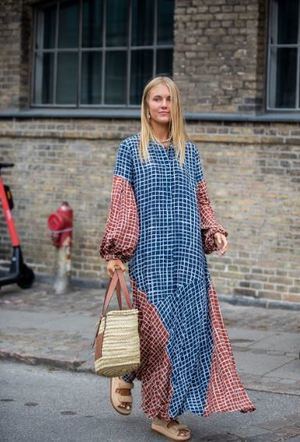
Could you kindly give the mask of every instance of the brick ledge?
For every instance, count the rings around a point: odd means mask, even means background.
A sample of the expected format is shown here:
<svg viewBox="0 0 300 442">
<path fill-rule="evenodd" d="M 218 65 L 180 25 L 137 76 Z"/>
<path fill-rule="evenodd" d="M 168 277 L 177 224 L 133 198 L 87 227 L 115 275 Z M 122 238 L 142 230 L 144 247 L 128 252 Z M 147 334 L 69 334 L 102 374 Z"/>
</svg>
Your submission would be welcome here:
<svg viewBox="0 0 300 442">
<path fill-rule="evenodd" d="M 15 109 L 0 111 L 0 118 L 6 119 L 17 118 L 15 119 L 40 118 L 74 118 L 78 119 L 83 118 L 116 119 L 140 119 L 140 107 L 134 107 L 132 108 L 118 108 L 86 109 L 66 109 L 56 108 L 50 109 L 38 108 L 34 108 L 22 110 Z M 190 112 L 184 114 L 186 121 L 204 121 L 227 122 L 251 122 L 256 123 L 267 122 L 283 122 L 287 123 L 300 122 L 300 112 L 269 112 L 257 114 L 249 113 L 242 113 Z"/>
</svg>

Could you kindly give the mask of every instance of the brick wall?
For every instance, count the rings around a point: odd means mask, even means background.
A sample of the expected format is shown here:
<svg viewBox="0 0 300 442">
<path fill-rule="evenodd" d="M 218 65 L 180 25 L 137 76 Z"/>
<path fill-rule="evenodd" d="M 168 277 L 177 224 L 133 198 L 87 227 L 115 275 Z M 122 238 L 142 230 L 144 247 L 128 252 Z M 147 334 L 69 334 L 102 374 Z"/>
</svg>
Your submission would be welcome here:
<svg viewBox="0 0 300 442">
<path fill-rule="evenodd" d="M 265 60 L 265 44 L 266 32 L 265 17 L 266 13 L 264 0 L 177 0 L 175 15 L 175 36 L 174 77 L 180 87 L 186 106 L 190 111 L 201 112 L 205 111 L 224 112 L 251 112 L 261 110 L 263 105 Z"/>
<path fill-rule="evenodd" d="M 29 108 L 30 102 L 30 89 L 32 72 L 33 22 L 33 6 L 37 3 L 43 3 L 39 0 L 8 0 L 1 3 L 0 14 L 0 110 Z"/>
<path fill-rule="evenodd" d="M 0 93 L 0 109 L 14 108 L 18 108 L 19 104 L 20 90 L 20 66 L 22 53 L 20 49 L 21 45 L 21 16 L 22 1 L 8 0 L 9 1 L 2 2 L 0 10 Z"/>
<path fill-rule="evenodd" d="M 300 127 L 294 124 L 209 124 L 189 123 L 188 130 L 191 138 L 197 145 L 202 156 L 209 192 L 217 217 L 229 231 L 230 248 L 224 257 L 208 255 L 210 268 L 219 292 L 293 301 L 300 301 L 300 281 L 299 274 L 300 252 L 299 198 L 300 182 Z M 106 276 L 105 263 L 98 255 L 98 245 L 103 232 L 108 212 L 114 163 L 116 150 L 121 139 L 139 130 L 138 122 L 122 121 L 105 122 L 92 120 L 47 120 L 0 122 L 0 161 L 7 160 L 15 162 L 17 167 L 9 173 L 9 182 L 15 195 L 16 207 L 14 213 L 27 261 L 40 273 L 51 274 L 54 268 L 54 250 L 50 244 L 46 223 L 48 215 L 65 199 L 74 208 L 75 222 L 73 260 L 73 277 L 98 279 Z M 9 249 L 4 224 L 0 221 L 0 234 L 6 238 L 5 247 L 1 247 L 0 259 L 5 260 Z"/>
<path fill-rule="evenodd" d="M 197 144 L 202 155 L 210 196 L 218 218 L 229 231 L 230 249 L 224 257 L 208 256 L 210 268 L 219 292 L 300 302 L 299 245 L 300 127 L 295 123 L 221 123 L 189 122 L 188 129 L 192 140 Z M 16 207 L 14 213 L 26 260 L 37 272 L 49 275 L 54 271 L 55 251 L 51 245 L 47 228 L 47 217 L 64 200 L 68 200 L 74 210 L 75 224 L 72 275 L 77 278 L 96 279 L 106 277 L 105 262 L 98 257 L 98 246 L 107 219 L 116 149 L 121 139 L 139 130 L 139 121 L 123 120 L 34 118 L 30 119 L 0 119 L 0 160 L 13 161 L 17 165 L 5 175 L 14 193 Z M 175 12 L 174 78 L 181 89 L 185 112 L 241 112 L 255 113 L 263 110 L 264 103 L 266 18 L 265 0 L 177 0 Z M 9 0 L 3 3 L 0 13 L 0 110 L 29 108 L 30 103 L 30 84 L 32 60 L 32 5 L 38 1 Z M 8 264 L 10 249 L 6 227 L 0 217 L 0 264 Z"/>
</svg>

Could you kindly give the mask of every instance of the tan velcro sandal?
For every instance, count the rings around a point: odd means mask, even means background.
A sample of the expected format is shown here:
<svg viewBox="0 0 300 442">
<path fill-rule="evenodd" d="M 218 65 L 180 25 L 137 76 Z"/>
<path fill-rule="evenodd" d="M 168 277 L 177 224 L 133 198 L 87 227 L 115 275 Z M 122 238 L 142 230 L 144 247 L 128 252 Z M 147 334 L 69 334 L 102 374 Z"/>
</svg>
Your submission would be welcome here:
<svg viewBox="0 0 300 442">
<path fill-rule="evenodd" d="M 152 430 L 153 430 L 171 439 L 178 441 L 188 441 L 191 437 L 191 430 L 185 425 L 180 423 L 178 420 L 174 419 L 169 422 L 158 418 L 154 418 L 151 425 Z"/>
<path fill-rule="evenodd" d="M 116 377 L 112 377 L 110 380 L 110 400 L 113 407 L 118 413 L 125 415 L 130 415 L 132 408 L 132 398 L 131 389 L 134 388 L 134 384 L 125 382 L 122 378 Z"/>
</svg>

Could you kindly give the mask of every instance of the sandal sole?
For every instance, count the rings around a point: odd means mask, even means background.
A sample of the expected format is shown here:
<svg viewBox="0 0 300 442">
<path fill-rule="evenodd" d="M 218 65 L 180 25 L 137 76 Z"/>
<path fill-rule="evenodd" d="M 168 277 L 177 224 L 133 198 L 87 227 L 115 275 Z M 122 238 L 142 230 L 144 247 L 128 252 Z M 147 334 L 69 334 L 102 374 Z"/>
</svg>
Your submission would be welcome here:
<svg viewBox="0 0 300 442">
<path fill-rule="evenodd" d="M 164 427 L 157 425 L 153 424 L 152 423 L 151 428 L 153 431 L 165 436 L 171 440 L 178 441 L 186 441 L 190 440 L 192 436 L 175 436 L 174 434 L 170 434 L 170 432 L 166 429 Z"/>
</svg>

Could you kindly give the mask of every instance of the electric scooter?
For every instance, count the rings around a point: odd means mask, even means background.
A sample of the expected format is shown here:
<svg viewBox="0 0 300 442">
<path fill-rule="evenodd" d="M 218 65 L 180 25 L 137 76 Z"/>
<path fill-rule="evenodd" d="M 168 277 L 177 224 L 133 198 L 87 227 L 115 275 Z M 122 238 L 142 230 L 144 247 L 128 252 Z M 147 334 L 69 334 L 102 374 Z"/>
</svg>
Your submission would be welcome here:
<svg viewBox="0 0 300 442">
<path fill-rule="evenodd" d="M 9 272 L 3 276 L 0 274 L 0 288 L 5 285 L 16 283 L 21 289 L 27 289 L 31 287 L 35 277 L 34 272 L 24 263 L 20 244 L 20 240 L 17 233 L 11 211 L 14 207 L 13 198 L 9 186 L 5 185 L 1 176 L 1 169 L 14 167 L 14 163 L 0 163 L 0 197 L 7 226 L 13 250 Z"/>
</svg>

